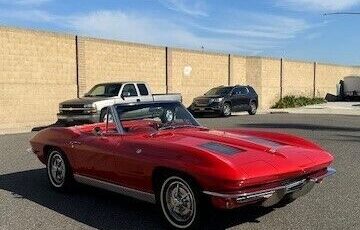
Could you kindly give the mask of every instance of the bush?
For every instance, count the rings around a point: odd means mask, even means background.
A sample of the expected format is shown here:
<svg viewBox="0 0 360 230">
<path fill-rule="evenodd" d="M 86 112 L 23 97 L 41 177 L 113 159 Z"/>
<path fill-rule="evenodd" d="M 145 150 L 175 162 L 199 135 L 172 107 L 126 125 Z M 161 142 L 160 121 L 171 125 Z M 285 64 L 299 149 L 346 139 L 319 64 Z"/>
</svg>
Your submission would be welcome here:
<svg viewBox="0 0 360 230">
<path fill-rule="evenodd" d="M 325 99 L 321 98 L 311 98 L 302 96 L 298 97 L 294 96 L 285 96 L 285 97 L 279 100 L 272 108 L 291 108 L 300 107 L 308 105 L 319 104 L 324 103 L 327 101 Z"/>
</svg>

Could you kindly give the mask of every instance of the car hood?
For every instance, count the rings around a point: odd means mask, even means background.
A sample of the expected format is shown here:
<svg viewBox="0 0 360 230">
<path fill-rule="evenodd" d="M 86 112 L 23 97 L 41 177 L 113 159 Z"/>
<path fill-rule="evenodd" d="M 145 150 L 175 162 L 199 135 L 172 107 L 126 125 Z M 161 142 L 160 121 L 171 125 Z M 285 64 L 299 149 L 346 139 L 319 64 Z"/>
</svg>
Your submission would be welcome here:
<svg viewBox="0 0 360 230">
<path fill-rule="evenodd" d="M 274 181 L 291 177 L 296 177 L 308 174 L 324 168 L 331 164 L 333 157 L 328 153 L 316 145 L 304 139 L 284 134 L 276 134 L 252 131 L 245 131 L 223 130 L 223 131 L 199 129 L 181 130 L 159 133 L 152 137 L 160 141 L 171 142 L 188 149 L 195 148 L 199 151 L 205 152 L 231 167 L 240 174 L 245 172 L 247 181 L 255 184 L 261 180 Z"/>
<path fill-rule="evenodd" d="M 95 102 L 102 101 L 108 99 L 107 97 L 81 97 L 83 98 L 79 98 L 68 100 L 65 101 L 60 103 L 61 105 L 68 104 L 90 104 Z"/>
</svg>

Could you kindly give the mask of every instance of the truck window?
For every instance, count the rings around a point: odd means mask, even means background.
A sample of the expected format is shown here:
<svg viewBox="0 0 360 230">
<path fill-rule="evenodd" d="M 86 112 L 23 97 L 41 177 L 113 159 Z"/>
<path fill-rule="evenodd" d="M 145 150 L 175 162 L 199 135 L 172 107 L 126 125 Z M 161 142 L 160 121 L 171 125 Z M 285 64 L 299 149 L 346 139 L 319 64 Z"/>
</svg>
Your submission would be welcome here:
<svg viewBox="0 0 360 230">
<path fill-rule="evenodd" d="M 101 84 L 94 86 L 86 95 L 86 97 L 110 97 L 117 96 L 119 93 L 121 86 L 121 84 Z"/>
<path fill-rule="evenodd" d="M 134 96 L 138 96 L 136 89 L 134 85 L 135 84 L 126 84 L 123 88 L 122 95 L 130 96 L 130 97 Z"/>
<path fill-rule="evenodd" d="M 140 95 L 145 96 L 149 95 L 147 88 L 145 84 L 137 84 L 140 94 Z"/>
</svg>

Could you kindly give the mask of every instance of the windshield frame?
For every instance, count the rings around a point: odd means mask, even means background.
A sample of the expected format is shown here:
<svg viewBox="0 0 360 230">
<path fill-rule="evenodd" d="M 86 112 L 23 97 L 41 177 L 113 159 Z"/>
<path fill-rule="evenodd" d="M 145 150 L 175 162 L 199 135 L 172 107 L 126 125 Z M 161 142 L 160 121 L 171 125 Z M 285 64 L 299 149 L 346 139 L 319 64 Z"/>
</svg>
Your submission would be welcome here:
<svg viewBox="0 0 360 230">
<path fill-rule="evenodd" d="M 180 107 L 189 114 L 188 115 L 192 120 L 193 125 L 191 126 L 198 127 L 203 127 L 193 116 L 186 108 L 182 103 L 175 101 L 165 101 L 163 102 L 154 102 L 140 103 L 136 103 L 116 104 L 109 107 L 108 108 L 108 112 L 111 112 L 113 120 L 115 124 L 118 134 L 127 134 L 127 133 L 122 125 L 119 115 L 125 107 L 134 107 L 143 105 L 146 106 L 154 106 L 154 107 L 158 106 L 158 107 L 165 104 L 176 104 L 173 106 L 177 106 Z M 105 125 L 108 125 L 109 120 L 107 120 Z M 164 129 L 160 129 L 157 131 L 166 130 Z"/>
</svg>

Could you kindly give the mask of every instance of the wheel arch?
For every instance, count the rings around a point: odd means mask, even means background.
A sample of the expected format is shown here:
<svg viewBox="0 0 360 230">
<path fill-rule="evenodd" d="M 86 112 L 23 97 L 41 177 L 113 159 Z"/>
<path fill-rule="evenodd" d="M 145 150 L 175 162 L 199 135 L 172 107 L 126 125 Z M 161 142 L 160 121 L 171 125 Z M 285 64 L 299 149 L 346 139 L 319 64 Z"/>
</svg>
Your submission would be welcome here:
<svg viewBox="0 0 360 230">
<path fill-rule="evenodd" d="M 67 155 L 63 149 L 57 146 L 48 144 L 43 147 L 43 154 L 45 163 L 46 163 L 50 154 L 51 150 L 55 150 L 59 151 L 62 155 L 64 155 L 65 158 L 69 165 L 71 166 L 71 164 Z"/>
<path fill-rule="evenodd" d="M 223 104 L 227 103 L 228 104 L 231 106 L 232 106 L 231 100 L 225 100 Z"/>
<path fill-rule="evenodd" d="M 255 103 L 258 108 L 258 100 L 253 98 L 251 100 L 250 98 L 250 103 L 255 102 Z"/>
<path fill-rule="evenodd" d="M 202 190 L 202 188 L 198 181 L 197 181 L 195 177 L 184 171 L 163 166 L 158 166 L 153 169 L 151 179 L 152 177 L 152 184 L 153 190 L 155 193 L 156 195 L 158 188 L 159 190 L 160 184 L 157 183 L 165 178 L 166 176 L 175 175 L 185 177 L 185 178 L 190 180 L 191 183 L 195 185 L 198 189 Z"/>
</svg>

